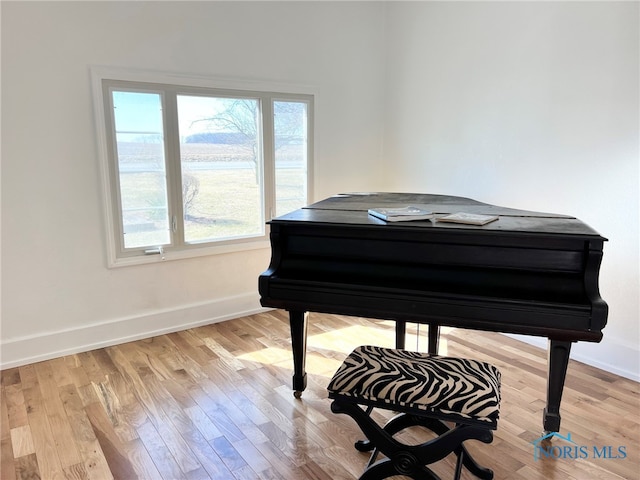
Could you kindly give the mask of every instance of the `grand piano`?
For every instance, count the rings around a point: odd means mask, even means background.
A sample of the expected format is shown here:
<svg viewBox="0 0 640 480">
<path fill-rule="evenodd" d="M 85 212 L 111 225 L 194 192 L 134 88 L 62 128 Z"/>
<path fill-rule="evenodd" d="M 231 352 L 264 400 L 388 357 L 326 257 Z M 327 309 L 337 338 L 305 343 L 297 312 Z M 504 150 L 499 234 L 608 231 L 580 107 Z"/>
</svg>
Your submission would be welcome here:
<svg viewBox="0 0 640 480">
<path fill-rule="evenodd" d="M 560 406 L 572 342 L 580 341 L 600 342 L 609 310 L 599 293 L 598 280 L 605 239 L 584 223 L 571 216 L 519 210 L 490 205 L 466 198 L 441 195 L 398 193 L 353 193 L 334 196 L 270 221 L 271 263 L 258 280 L 262 306 L 288 310 L 290 319 L 294 368 L 293 383 L 294 394 L 299 398 L 306 386 L 305 360 L 308 312 L 322 312 L 396 321 L 396 348 L 404 348 L 406 322 L 429 324 L 429 353 L 437 353 L 440 326 L 445 326 L 548 337 L 547 403 L 543 416 L 543 431 L 556 433 L 560 427 Z M 430 221 L 387 222 L 367 214 L 369 208 L 417 206 L 434 212 L 436 217 L 459 212 L 498 215 L 500 220 L 481 226 Z"/>
</svg>

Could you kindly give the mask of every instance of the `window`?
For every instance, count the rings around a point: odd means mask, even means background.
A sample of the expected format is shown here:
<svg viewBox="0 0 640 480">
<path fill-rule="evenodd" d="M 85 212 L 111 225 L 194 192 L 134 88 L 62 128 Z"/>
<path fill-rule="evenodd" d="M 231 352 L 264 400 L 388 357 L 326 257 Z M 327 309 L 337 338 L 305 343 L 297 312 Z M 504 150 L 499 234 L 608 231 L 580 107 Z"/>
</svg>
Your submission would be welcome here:
<svg viewBox="0 0 640 480">
<path fill-rule="evenodd" d="M 252 248 L 266 245 L 265 221 L 308 204 L 312 142 L 313 95 L 297 93 L 290 94 L 202 86 L 202 81 L 184 85 L 115 79 L 94 74 L 94 88 L 99 90 L 98 129 L 102 140 L 110 262 L 112 266 Z"/>
</svg>

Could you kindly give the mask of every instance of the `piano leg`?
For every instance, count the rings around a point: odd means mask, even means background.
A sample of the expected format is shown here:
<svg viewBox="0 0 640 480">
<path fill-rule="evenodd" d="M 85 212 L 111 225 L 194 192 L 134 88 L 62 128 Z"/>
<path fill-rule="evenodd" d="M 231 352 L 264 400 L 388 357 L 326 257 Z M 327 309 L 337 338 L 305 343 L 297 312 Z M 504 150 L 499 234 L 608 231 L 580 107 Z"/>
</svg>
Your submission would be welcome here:
<svg viewBox="0 0 640 480">
<path fill-rule="evenodd" d="M 545 433 L 556 432 L 560 431 L 560 424 L 561 420 L 560 411 L 560 406 L 569 359 L 571 346 L 571 342 L 554 340 L 550 339 L 548 349 L 548 370 L 547 393 L 547 405 L 543 414 L 543 426 Z"/>
<path fill-rule="evenodd" d="M 428 332 L 428 353 L 434 355 L 438 354 L 439 345 L 440 329 L 440 325 L 433 323 L 429 323 Z"/>
<path fill-rule="evenodd" d="M 396 349 L 405 349 L 406 331 L 406 322 L 402 320 L 396 320 Z"/>
<path fill-rule="evenodd" d="M 301 398 L 302 392 L 306 389 L 307 379 L 305 368 L 307 336 L 308 312 L 304 311 L 289 311 L 292 347 L 294 367 L 293 383 L 294 397 Z"/>
</svg>

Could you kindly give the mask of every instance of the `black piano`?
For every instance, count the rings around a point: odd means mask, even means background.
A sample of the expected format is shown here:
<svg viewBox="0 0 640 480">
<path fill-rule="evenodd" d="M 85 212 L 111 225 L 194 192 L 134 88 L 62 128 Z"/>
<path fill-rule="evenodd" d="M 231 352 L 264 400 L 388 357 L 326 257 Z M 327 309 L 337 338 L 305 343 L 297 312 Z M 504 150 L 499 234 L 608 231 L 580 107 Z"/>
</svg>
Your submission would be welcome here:
<svg viewBox="0 0 640 480">
<path fill-rule="evenodd" d="M 362 193 L 337 195 L 270 221 L 271 261 L 268 269 L 258 278 L 262 306 L 288 310 L 290 318 L 294 364 L 293 388 L 298 398 L 306 386 L 305 357 L 306 351 L 307 311 L 396 320 L 396 348 L 404 348 L 406 322 L 429 324 L 429 353 L 437 353 L 439 326 L 445 326 L 548 337 L 548 399 L 542 425 L 546 432 L 559 431 L 561 400 L 572 341 L 600 342 L 609 309 L 599 294 L 598 279 L 605 238 L 575 217 L 504 208 L 454 196 L 399 193 Z M 459 212 L 498 215 L 499 220 L 480 226 L 432 221 L 386 222 L 368 214 L 368 208 L 417 206 L 434 212 L 436 217 Z"/>
</svg>

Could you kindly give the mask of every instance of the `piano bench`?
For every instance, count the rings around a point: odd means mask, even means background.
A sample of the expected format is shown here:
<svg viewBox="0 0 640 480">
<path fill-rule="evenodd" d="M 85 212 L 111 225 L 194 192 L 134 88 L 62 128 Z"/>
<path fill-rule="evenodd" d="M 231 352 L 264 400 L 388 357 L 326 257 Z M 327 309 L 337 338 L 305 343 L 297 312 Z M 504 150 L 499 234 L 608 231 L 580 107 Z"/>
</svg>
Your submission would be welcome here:
<svg viewBox="0 0 640 480">
<path fill-rule="evenodd" d="M 404 475 L 414 479 L 440 479 L 428 466 L 454 452 L 457 457 L 454 479 L 458 480 L 463 466 L 480 479 L 493 479 L 493 471 L 481 466 L 472 458 L 462 443 L 472 438 L 488 444 L 492 442 L 499 415 L 501 373 L 491 364 L 474 360 L 431 355 L 424 353 L 362 345 L 354 350 L 335 373 L 328 386 L 332 413 L 345 413 L 355 420 L 368 440 L 356 442 L 355 447 L 360 451 L 372 451 L 370 460 L 360 480 L 381 479 L 397 475 Z M 396 433 L 413 426 L 425 427 L 439 436 L 417 445 L 404 444 L 393 437 Z M 374 407 L 400 412 L 382 427 L 369 415 Z M 380 451 L 386 458 L 375 462 Z"/>
</svg>

